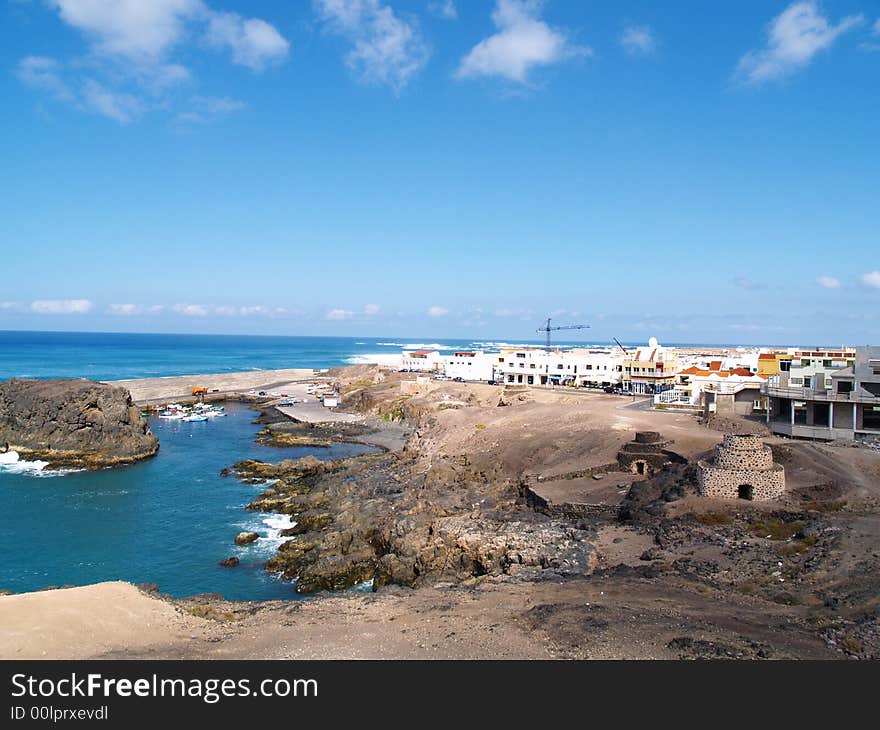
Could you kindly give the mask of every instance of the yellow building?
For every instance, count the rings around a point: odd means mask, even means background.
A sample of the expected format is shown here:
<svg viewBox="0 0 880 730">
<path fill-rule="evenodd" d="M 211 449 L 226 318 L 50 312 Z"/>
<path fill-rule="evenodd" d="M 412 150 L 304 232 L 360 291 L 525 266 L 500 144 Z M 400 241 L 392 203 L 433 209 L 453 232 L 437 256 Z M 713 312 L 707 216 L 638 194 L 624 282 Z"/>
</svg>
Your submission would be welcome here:
<svg viewBox="0 0 880 730">
<path fill-rule="evenodd" d="M 678 354 L 674 348 L 668 348 L 661 346 L 655 338 L 651 338 L 647 347 L 638 348 L 635 353 L 629 354 L 623 363 L 622 376 L 622 389 L 631 393 L 648 395 L 674 388 L 676 375 L 679 370 Z"/>
<path fill-rule="evenodd" d="M 771 376 L 778 375 L 783 369 L 787 370 L 794 356 L 793 354 L 786 352 L 763 352 L 759 354 L 757 375 Z M 787 362 L 787 366 L 782 364 Z"/>
</svg>

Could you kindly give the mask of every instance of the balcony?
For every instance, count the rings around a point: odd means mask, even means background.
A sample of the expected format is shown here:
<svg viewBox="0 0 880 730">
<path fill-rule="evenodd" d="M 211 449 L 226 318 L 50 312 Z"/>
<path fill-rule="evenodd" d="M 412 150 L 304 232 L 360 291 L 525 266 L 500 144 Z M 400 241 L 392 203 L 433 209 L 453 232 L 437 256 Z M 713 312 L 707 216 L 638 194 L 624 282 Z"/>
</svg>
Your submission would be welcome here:
<svg viewBox="0 0 880 730">
<path fill-rule="evenodd" d="M 809 388 L 783 387 L 768 384 L 762 391 L 768 396 L 793 400 L 852 403 L 861 404 L 880 404 L 880 397 L 872 395 L 864 391 L 855 391 L 844 394 L 835 393 L 829 390 L 822 390 Z"/>
</svg>

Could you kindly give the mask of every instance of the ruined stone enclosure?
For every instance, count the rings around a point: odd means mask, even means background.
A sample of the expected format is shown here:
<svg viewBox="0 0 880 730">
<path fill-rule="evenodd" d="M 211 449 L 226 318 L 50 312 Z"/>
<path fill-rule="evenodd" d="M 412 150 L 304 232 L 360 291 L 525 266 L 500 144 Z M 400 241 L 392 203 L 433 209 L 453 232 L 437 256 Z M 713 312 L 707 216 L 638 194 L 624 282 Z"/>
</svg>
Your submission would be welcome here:
<svg viewBox="0 0 880 730">
<path fill-rule="evenodd" d="M 661 469 L 672 460 L 672 455 L 664 449 L 671 441 L 663 438 L 658 432 L 650 431 L 636 432 L 634 440 L 625 444 L 616 455 L 621 471 L 627 471 L 640 475 L 651 476 Z"/>
<path fill-rule="evenodd" d="M 773 500 L 780 497 L 786 488 L 783 465 L 774 464 L 771 449 L 753 435 L 729 434 L 724 436 L 722 443 L 716 447 L 714 458 L 710 461 L 698 461 L 698 485 L 700 493 L 704 496 L 761 501 Z"/>
</svg>

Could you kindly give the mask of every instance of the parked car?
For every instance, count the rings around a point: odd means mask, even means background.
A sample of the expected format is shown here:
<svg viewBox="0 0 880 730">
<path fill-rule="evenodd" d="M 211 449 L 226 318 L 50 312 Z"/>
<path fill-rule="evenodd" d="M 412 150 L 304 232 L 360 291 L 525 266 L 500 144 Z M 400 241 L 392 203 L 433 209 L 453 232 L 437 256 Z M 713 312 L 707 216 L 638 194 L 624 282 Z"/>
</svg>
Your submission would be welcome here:
<svg viewBox="0 0 880 730">
<path fill-rule="evenodd" d="M 268 394 L 264 391 L 259 391 L 258 394 L 260 396 L 265 396 Z"/>
<path fill-rule="evenodd" d="M 456 382 L 464 382 L 464 379 L 461 377 L 456 377 L 452 379 Z"/>
<path fill-rule="evenodd" d="M 498 382 L 494 380 L 490 380 L 486 382 L 488 383 L 486 384 L 493 385 L 498 385 Z"/>
</svg>

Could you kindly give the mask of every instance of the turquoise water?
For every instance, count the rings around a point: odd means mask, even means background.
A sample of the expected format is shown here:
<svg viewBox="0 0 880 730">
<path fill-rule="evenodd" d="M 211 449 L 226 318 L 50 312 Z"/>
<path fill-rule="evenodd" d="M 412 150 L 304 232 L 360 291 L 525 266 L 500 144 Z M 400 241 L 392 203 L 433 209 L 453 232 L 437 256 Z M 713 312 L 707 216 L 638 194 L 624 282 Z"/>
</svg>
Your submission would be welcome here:
<svg viewBox="0 0 880 730">
<path fill-rule="evenodd" d="M 281 516 L 246 512 L 243 508 L 261 489 L 219 476 L 220 470 L 246 457 L 274 461 L 313 454 L 319 458 L 338 458 L 366 451 L 365 447 L 341 444 L 330 449 L 275 449 L 255 444 L 254 411 L 231 405 L 228 416 L 196 424 L 154 419 L 152 426 L 162 446 L 154 459 L 122 469 L 49 476 L 0 467 L 0 587 L 21 593 L 51 585 L 80 585 L 114 579 L 157 583 L 162 591 L 177 596 L 216 591 L 231 599 L 256 600 L 297 597 L 293 586 L 266 574 L 261 567 L 279 545 L 278 530 L 290 524 Z M 443 339 L 268 337 L 25 332 L 0 332 L 0 381 L 12 377 L 84 377 L 99 380 L 301 367 L 322 368 L 394 358 L 405 345 L 450 351 L 503 344 Z M 253 545 L 239 548 L 232 543 L 237 532 L 254 529 L 262 538 Z M 242 563 L 234 569 L 218 567 L 219 560 L 236 554 Z"/>
<path fill-rule="evenodd" d="M 229 416 L 195 424 L 153 418 L 152 427 L 162 444 L 157 457 L 126 468 L 96 472 L 78 472 L 57 476 L 0 472 L 0 583 L 0 587 L 23 593 L 50 585 L 81 585 L 114 579 L 157 583 L 162 591 L 177 597 L 207 592 L 218 592 L 231 599 L 260 600 L 297 597 L 294 587 L 264 572 L 261 565 L 275 552 L 280 541 L 276 530 L 290 524 L 282 515 L 248 512 L 243 509 L 263 488 L 218 476 L 221 469 L 247 457 L 271 461 L 314 454 L 319 458 L 339 458 L 366 452 L 368 447 L 344 444 L 327 449 L 303 448 L 278 449 L 255 444 L 254 435 L 260 427 L 250 423 L 257 413 L 243 406 L 228 405 Z M 236 533 L 246 530 L 257 531 L 262 538 L 250 546 L 238 547 L 233 542 Z M 221 568 L 217 562 L 235 554 L 242 562 L 237 568 Z"/>
</svg>

